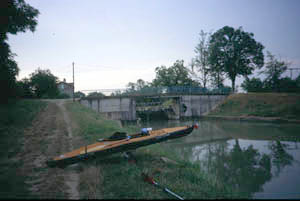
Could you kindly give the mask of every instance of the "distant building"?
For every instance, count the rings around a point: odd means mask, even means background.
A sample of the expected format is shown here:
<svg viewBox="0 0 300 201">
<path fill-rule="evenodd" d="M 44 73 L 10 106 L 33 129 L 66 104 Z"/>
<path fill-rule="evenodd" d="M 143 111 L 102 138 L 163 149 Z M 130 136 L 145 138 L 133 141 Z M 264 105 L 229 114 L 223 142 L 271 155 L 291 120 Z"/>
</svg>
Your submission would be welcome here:
<svg viewBox="0 0 300 201">
<path fill-rule="evenodd" d="M 65 78 L 63 81 L 58 83 L 58 88 L 61 94 L 62 93 L 67 94 L 72 98 L 73 98 L 73 92 L 74 84 L 72 83 L 67 83 Z"/>
</svg>

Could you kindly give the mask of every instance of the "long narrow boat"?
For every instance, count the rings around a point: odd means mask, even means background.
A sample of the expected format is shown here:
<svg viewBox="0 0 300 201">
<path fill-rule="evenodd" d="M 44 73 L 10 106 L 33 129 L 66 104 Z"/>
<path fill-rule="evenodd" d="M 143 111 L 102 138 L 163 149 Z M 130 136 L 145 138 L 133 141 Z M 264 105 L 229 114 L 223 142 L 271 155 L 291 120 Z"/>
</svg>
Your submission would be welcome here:
<svg viewBox="0 0 300 201">
<path fill-rule="evenodd" d="M 185 136 L 191 133 L 193 129 L 198 127 L 196 123 L 195 125 L 169 128 L 166 128 L 158 130 L 149 131 L 145 134 L 143 133 L 139 133 L 132 135 L 128 136 L 124 139 L 116 140 L 107 139 L 90 145 L 84 146 L 72 151 L 53 158 L 53 159 L 47 161 L 47 165 L 50 167 L 56 167 L 54 166 L 62 167 L 92 158 L 103 156 L 119 152 L 124 152 L 148 145 L 161 142 L 167 140 Z"/>
</svg>

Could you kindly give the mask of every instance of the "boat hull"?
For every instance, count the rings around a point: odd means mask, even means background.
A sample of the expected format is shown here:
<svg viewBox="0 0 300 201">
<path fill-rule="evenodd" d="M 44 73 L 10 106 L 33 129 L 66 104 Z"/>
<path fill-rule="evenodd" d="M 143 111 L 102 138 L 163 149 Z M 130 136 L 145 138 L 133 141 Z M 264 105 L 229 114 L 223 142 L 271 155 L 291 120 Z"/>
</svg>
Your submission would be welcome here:
<svg viewBox="0 0 300 201">
<path fill-rule="evenodd" d="M 84 161 L 99 157 L 103 157 L 109 155 L 120 152 L 124 152 L 137 149 L 137 148 L 153 144 L 162 142 L 168 140 L 183 137 L 190 134 L 193 131 L 194 127 L 190 126 L 185 129 L 180 130 L 159 135 L 151 137 L 150 138 L 138 141 L 130 142 L 130 139 L 124 141 L 129 141 L 129 144 L 128 142 L 123 144 L 106 149 L 93 152 L 85 153 L 70 157 L 59 160 L 51 160 L 47 161 L 47 165 L 50 167 L 55 167 L 55 166 L 63 168 L 69 165 L 82 161 Z"/>
</svg>

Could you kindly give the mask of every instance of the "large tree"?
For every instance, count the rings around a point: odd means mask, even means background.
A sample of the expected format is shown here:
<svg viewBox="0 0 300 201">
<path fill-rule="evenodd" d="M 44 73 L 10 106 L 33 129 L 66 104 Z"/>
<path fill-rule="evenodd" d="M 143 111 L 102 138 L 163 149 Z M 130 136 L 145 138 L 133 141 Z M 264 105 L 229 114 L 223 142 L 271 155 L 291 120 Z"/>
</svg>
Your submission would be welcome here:
<svg viewBox="0 0 300 201">
<path fill-rule="evenodd" d="M 49 69 L 43 70 L 39 68 L 34 72 L 35 73 L 30 74 L 30 81 L 34 92 L 36 97 L 39 98 L 54 98 L 58 96 L 59 92 L 57 85 L 58 81 L 58 78 L 51 73 Z"/>
<path fill-rule="evenodd" d="M 254 34 L 243 31 L 242 27 L 236 29 L 226 26 L 215 32 L 211 37 L 209 48 L 210 52 L 209 57 L 209 62 L 211 65 L 213 70 L 217 72 L 223 71 L 232 82 L 232 90 L 235 91 L 235 83 L 236 77 L 241 76 L 239 75 L 246 76 L 251 75 L 255 68 L 261 68 L 264 63 L 264 59 L 263 50 L 264 46 L 253 38 Z"/>
<path fill-rule="evenodd" d="M 0 7 L 0 90 L 2 93 L 2 100 L 7 101 L 8 98 L 15 96 L 16 82 L 16 76 L 18 75 L 19 69 L 16 62 L 14 60 L 14 54 L 10 50 L 8 43 L 6 42 L 8 38 L 8 34 L 16 34 L 19 32 L 24 32 L 29 29 L 33 32 L 37 24 L 37 18 L 39 11 L 28 4 L 23 0 L 1 0 Z"/>
</svg>

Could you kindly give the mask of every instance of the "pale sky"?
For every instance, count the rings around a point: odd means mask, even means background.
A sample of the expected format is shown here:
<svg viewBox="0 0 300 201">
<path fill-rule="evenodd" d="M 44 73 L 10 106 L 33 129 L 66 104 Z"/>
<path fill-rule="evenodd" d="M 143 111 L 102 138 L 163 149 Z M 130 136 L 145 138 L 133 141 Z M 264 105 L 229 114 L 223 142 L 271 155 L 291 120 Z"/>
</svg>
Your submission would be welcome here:
<svg viewBox="0 0 300 201">
<path fill-rule="evenodd" d="M 26 0 L 30 5 L 39 10 L 38 24 L 34 33 L 29 31 L 8 36 L 12 52 L 18 54 L 15 58 L 20 68 L 18 79 L 26 77 L 38 68 L 48 69 L 61 80 L 66 77 L 67 82 L 72 82 L 72 62 L 75 62 L 75 91 L 81 90 L 125 88 L 127 82 L 136 82 L 139 78 L 151 82 L 155 77 L 155 68 L 162 65 L 169 67 L 178 59 L 183 59 L 187 66 L 195 55 L 194 50 L 198 42 L 200 31 L 216 31 L 226 25 L 236 28 L 242 26 L 244 31 L 254 33 L 254 38 L 265 46 L 265 53 L 266 49 L 282 60 L 293 62 L 291 67 L 300 67 L 300 0 L 180 0 L 76 0 Z M 240 85 L 242 79 L 238 79 L 236 84 Z M 231 86 L 231 82 L 226 80 L 225 84 Z M 294 72 L 293 78 L 300 72 Z"/>
</svg>

